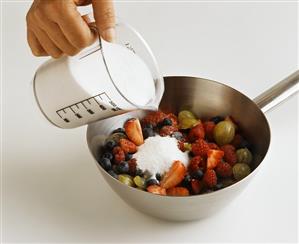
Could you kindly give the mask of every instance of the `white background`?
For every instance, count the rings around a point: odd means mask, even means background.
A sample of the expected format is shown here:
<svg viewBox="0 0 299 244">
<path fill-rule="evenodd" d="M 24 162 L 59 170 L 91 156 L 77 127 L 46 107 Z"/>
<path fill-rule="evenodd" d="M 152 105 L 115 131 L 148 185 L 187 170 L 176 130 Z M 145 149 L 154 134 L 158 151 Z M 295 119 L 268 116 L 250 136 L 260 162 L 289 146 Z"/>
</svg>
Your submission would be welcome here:
<svg viewBox="0 0 299 244">
<path fill-rule="evenodd" d="M 213 217 L 196 222 L 186 223 L 171 223 L 157 220 L 139 213 L 129 207 L 112 192 L 99 173 L 86 145 L 85 138 L 86 127 L 69 130 L 61 130 L 50 125 L 41 116 L 34 103 L 31 80 L 35 70 L 44 59 L 32 57 L 26 42 L 25 15 L 30 3 L 7 1 L 2 4 L 3 24 L 1 30 L 3 35 L 2 52 L 3 69 L 2 98 L 2 164 L 2 200 L 3 242 L 12 242 L 175 242 L 262 242 L 271 241 L 288 242 L 297 240 L 297 172 L 298 95 L 292 98 L 266 115 L 272 130 L 271 147 L 260 171 L 242 195 L 227 208 Z M 297 68 L 297 8 L 295 3 L 227 3 L 165 3 L 150 2 L 146 3 L 116 3 L 117 15 L 137 28 L 148 42 L 156 55 L 163 74 L 199 76 L 220 81 L 240 90 L 252 98 L 286 76 Z"/>
</svg>

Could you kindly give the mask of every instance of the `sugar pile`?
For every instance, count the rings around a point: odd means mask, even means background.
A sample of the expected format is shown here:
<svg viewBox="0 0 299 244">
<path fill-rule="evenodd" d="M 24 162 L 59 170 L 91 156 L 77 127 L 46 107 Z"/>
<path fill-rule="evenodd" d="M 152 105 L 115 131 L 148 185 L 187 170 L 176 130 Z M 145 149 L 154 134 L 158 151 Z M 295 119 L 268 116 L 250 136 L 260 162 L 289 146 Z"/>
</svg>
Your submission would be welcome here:
<svg viewBox="0 0 299 244">
<path fill-rule="evenodd" d="M 158 135 L 157 136 L 146 139 L 143 145 L 138 148 L 138 152 L 133 155 L 134 158 L 136 158 L 138 167 L 144 171 L 147 170 L 153 175 L 157 173 L 164 174 L 171 166 L 174 160 L 179 160 L 187 167 L 189 159 L 187 152 L 182 152 L 178 147 L 178 143 L 176 139 L 171 137 L 162 137 Z"/>
</svg>

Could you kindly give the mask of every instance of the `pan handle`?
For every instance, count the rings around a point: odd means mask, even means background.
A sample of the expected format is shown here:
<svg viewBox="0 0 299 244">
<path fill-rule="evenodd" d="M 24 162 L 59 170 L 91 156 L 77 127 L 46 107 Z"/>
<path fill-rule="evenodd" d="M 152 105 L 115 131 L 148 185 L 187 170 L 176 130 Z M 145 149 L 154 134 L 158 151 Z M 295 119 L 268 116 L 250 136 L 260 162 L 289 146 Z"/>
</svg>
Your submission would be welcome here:
<svg viewBox="0 0 299 244">
<path fill-rule="evenodd" d="M 253 100 L 257 105 L 264 113 L 271 110 L 273 108 L 277 106 L 277 105 L 291 97 L 293 95 L 297 93 L 299 89 L 298 85 L 299 77 L 299 70 L 298 70 L 293 73 L 284 79 L 255 98 Z"/>
</svg>

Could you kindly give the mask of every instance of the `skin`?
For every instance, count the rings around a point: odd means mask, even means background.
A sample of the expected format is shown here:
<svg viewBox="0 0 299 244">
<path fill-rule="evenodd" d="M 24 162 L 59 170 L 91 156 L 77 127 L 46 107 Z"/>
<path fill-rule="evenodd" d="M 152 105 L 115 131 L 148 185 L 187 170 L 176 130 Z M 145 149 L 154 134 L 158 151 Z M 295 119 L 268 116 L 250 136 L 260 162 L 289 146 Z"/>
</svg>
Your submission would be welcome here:
<svg viewBox="0 0 299 244">
<path fill-rule="evenodd" d="M 98 34 L 107 41 L 113 41 L 115 34 L 114 25 L 115 27 L 115 15 L 112 0 L 34 0 L 34 1 L 26 16 L 27 28 L 27 39 L 33 55 L 38 56 L 51 56 L 54 58 L 58 58 L 64 55 L 73 56 L 80 52 L 81 50 L 90 45 L 96 40 Z M 77 9 L 77 6 L 89 5 L 92 4 L 96 24 L 92 23 L 87 16 L 81 16 Z M 97 27 L 97 30 L 93 27 Z"/>
</svg>

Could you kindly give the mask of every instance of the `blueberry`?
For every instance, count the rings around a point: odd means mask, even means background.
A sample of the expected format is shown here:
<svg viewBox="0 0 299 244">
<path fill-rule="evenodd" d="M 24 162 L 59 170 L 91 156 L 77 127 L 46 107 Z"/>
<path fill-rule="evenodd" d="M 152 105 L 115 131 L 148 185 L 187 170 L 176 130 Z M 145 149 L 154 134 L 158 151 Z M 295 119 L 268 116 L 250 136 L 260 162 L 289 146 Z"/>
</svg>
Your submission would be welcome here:
<svg viewBox="0 0 299 244">
<path fill-rule="evenodd" d="M 192 178 L 188 173 L 184 178 L 182 182 L 182 185 L 186 187 L 189 186 L 192 179 Z"/>
<path fill-rule="evenodd" d="M 113 158 L 113 154 L 109 152 L 105 152 L 102 156 L 102 158 L 108 158 L 106 159 L 112 160 Z"/>
<path fill-rule="evenodd" d="M 223 188 L 223 184 L 221 183 L 217 183 L 215 187 L 215 190 L 218 190 Z"/>
<path fill-rule="evenodd" d="M 106 142 L 105 147 L 107 150 L 113 150 L 113 149 L 117 144 L 114 140 L 110 140 Z"/>
<path fill-rule="evenodd" d="M 168 118 L 165 118 L 162 123 L 164 127 L 165 126 L 171 126 L 172 124 L 172 120 Z"/>
<path fill-rule="evenodd" d="M 125 156 L 125 160 L 128 161 L 131 159 L 132 159 L 133 155 L 134 154 L 127 153 Z"/>
<path fill-rule="evenodd" d="M 195 179 L 201 180 L 204 174 L 203 175 L 202 169 L 201 171 L 200 169 L 192 173 L 192 177 Z"/>
<path fill-rule="evenodd" d="M 125 132 L 124 128 L 118 128 L 112 132 L 112 134 L 115 133 L 121 133 L 125 134 Z"/>
<path fill-rule="evenodd" d="M 162 177 L 160 173 L 156 173 L 156 176 L 155 176 L 158 181 L 162 181 L 161 180 Z"/>
<path fill-rule="evenodd" d="M 212 121 L 216 124 L 219 123 L 219 122 L 224 120 L 224 118 L 220 116 L 217 116 L 213 117 L 209 120 Z"/>
<path fill-rule="evenodd" d="M 123 161 L 124 162 L 119 163 L 116 167 L 115 169 L 116 173 L 121 174 L 125 174 L 129 173 L 129 166 L 127 162 Z"/>
<path fill-rule="evenodd" d="M 149 128 L 144 128 L 143 131 L 143 135 L 145 139 L 149 137 L 151 137 L 155 136 L 155 133 L 153 129 Z"/>
<path fill-rule="evenodd" d="M 156 179 L 152 178 L 147 180 L 146 181 L 146 187 L 150 186 L 151 185 L 159 185 L 159 183 Z"/>
<path fill-rule="evenodd" d="M 118 179 L 118 175 L 112 170 L 109 170 L 108 172 L 113 178 Z"/>
<path fill-rule="evenodd" d="M 249 150 L 251 146 L 247 140 L 243 139 L 240 144 L 239 147 L 240 148 L 249 148 Z"/>
<path fill-rule="evenodd" d="M 112 165 L 110 159 L 106 158 L 102 158 L 100 161 L 100 165 L 107 171 L 111 169 L 112 167 Z"/>
<path fill-rule="evenodd" d="M 184 138 L 182 133 L 180 132 L 175 132 L 171 134 L 171 137 L 173 137 L 180 141 L 181 140 Z"/>
<path fill-rule="evenodd" d="M 144 175 L 142 170 L 139 168 L 137 168 L 136 171 L 136 176 L 143 176 Z"/>
</svg>

